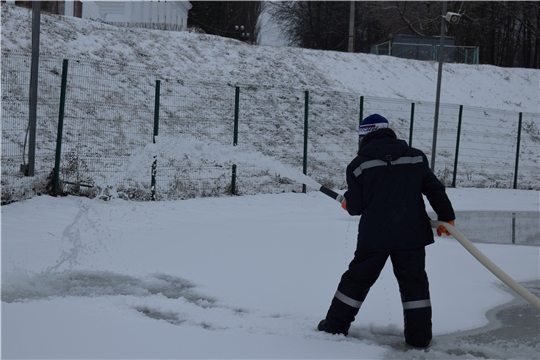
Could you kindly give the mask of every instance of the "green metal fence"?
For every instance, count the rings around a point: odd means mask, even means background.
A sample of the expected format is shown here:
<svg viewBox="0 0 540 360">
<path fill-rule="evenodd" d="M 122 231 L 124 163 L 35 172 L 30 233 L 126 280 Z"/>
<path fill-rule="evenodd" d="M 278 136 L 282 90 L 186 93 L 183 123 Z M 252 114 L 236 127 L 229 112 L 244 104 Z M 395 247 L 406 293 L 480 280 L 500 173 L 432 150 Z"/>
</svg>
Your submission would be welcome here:
<svg viewBox="0 0 540 360">
<path fill-rule="evenodd" d="M 27 165 L 29 133 L 29 100 L 30 67 L 31 57 L 29 53 L 7 52 L 5 57 L 2 52 L 1 73 L 1 82 L 2 104 L 1 114 L 2 122 L 2 133 L 1 166 L 2 202 L 6 201 L 23 199 L 45 191 L 48 177 L 52 177 L 50 164 L 54 163 L 55 149 L 55 137 L 57 125 L 62 65 L 62 61 L 45 55 L 41 56 L 38 81 L 41 85 L 38 89 L 36 144 L 35 156 L 36 160 L 34 177 L 25 177 L 21 171 L 21 165 Z"/>
<path fill-rule="evenodd" d="M 403 58 L 430 61 L 438 61 L 438 56 L 440 45 L 412 43 L 400 43 L 389 41 L 384 43 L 373 45 L 371 49 L 371 54 L 393 56 Z M 477 64 L 479 63 L 479 48 L 472 46 L 462 46 L 444 45 L 444 61 L 452 63 Z"/>
<path fill-rule="evenodd" d="M 472 187 L 486 187 L 538 189 L 540 170 L 539 162 L 540 156 L 539 130 L 540 118 L 538 113 L 522 113 L 448 104 L 442 104 L 440 108 L 435 172 L 447 186 Z M 404 100 L 396 100 L 367 97 L 363 100 L 365 115 L 372 113 L 384 113 L 394 120 L 392 125 L 403 139 L 409 138 L 410 144 L 423 150 L 426 154 L 431 155 L 433 127 L 434 102 L 418 102 L 414 103 Z M 410 111 L 414 104 L 414 112 Z"/>
<path fill-rule="evenodd" d="M 123 193 L 128 197 L 148 198 L 147 192 L 150 177 L 139 170 L 130 168 L 130 160 L 152 140 L 154 88 L 154 77 L 143 69 L 81 60 L 68 61 L 64 68 L 67 73 L 65 96 L 64 116 L 59 121 L 57 143 L 61 141 L 61 151 L 58 172 L 58 182 L 60 189 L 52 189 L 62 193 L 72 193 L 96 196 L 108 189 Z"/>
<path fill-rule="evenodd" d="M 321 183 L 333 188 L 345 188 L 344 169 L 355 155 L 358 147 L 357 129 L 360 119 L 372 113 L 379 113 L 387 117 L 400 137 L 430 155 L 433 130 L 434 103 L 362 96 L 352 93 L 247 85 L 194 82 L 178 79 L 157 79 L 151 69 L 78 59 L 65 60 L 41 56 L 36 159 L 36 177 L 26 177 L 19 171 L 27 156 L 28 93 L 30 54 L 3 51 L 2 59 L 2 204 L 44 193 L 55 194 L 72 193 L 101 198 L 118 197 L 143 200 L 179 199 L 191 197 L 305 191 L 305 187 L 274 171 L 270 162 L 252 163 L 224 157 L 223 149 L 234 149 L 242 153 L 255 153 L 309 175 Z M 436 164 L 435 171 L 447 186 L 539 189 L 539 113 L 521 113 L 456 105 L 442 104 L 440 110 Z"/>
</svg>

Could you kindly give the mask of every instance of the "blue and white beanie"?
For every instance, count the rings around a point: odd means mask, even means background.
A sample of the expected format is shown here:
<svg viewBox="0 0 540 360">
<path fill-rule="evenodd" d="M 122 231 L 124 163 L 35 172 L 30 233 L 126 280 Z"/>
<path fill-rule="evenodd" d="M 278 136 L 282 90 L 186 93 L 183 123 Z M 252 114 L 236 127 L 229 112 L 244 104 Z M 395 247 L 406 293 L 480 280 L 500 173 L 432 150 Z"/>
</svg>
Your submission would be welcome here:
<svg viewBox="0 0 540 360">
<path fill-rule="evenodd" d="M 383 128 L 388 128 L 389 126 L 388 120 L 382 116 L 378 114 L 372 114 L 364 119 L 361 123 L 359 129 L 359 137 L 361 138 L 369 133 L 377 130 Z"/>
</svg>

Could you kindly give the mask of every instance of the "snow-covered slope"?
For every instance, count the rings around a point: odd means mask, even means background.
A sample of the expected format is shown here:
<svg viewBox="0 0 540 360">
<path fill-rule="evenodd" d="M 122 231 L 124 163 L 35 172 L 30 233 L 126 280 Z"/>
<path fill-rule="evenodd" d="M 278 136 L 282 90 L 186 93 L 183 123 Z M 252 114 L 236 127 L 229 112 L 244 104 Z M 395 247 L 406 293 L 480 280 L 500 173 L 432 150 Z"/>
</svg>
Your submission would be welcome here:
<svg viewBox="0 0 540 360">
<path fill-rule="evenodd" d="M 67 57 L 78 57 L 144 66 L 153 69 L 162 77 L 239 84 L 259 84 L 287 87 L 352 92 L 367 96 L 389 97 L 425 101 L 435 101 L 438 63 L 366 54 L 311 50 L 287 47 L 257 46 L 221 37 L 184 32 L 172 32 L 118 27 L 87 20 L 42 14 L 40 47 L 42 52 Z M 540 71 L 534 69 L 504 68 L 482 65 L 444 64 L 443 70 L 441 102 L 524 112 L 539 112 Z M 2 4 L 2 49 L 31 50 L 31 10 Z"/>
</svg>

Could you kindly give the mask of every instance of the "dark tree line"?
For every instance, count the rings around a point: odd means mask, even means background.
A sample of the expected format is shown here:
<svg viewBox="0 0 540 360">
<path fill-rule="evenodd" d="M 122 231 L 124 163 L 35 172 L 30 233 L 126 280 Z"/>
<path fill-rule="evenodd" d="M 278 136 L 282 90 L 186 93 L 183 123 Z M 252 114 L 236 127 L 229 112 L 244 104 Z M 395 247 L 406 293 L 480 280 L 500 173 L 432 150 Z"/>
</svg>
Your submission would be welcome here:
<svg viewBox="0 0 540 360">
<path fill-rule="evenodd" d="M 540 68 L 540 1 L 481 1 L 477 2 L 461 1 L 447 1 L 447 11 L 463 14 L 458 25 L 447 25 L 446 35 L 454 37 L 456 46 L 476 46 L 480 48 L 480 63 L 506 67 Z M 371 46 L 391 40 L 398 34 L 425 36 L 440 36 L 442 2 L 438 1 L 356 1 L 355 6 L 355 52 L 370 52 Z M 275 1 L 268 7 L 273 20 L 281 25 L 283 34 L 292 45 L 313 49 L 343 51 L 348 51 L 350 1 L 303 1 L 285 2 Z"/>
<path fill-rule="evenodd" d="M 188 26 L 199 28 L 206 33 L 226 37 L 252 42 L 255 42 L 260 31 L 258 20 L 264 8 L 265 3 L 260 1 L 191 1 L 192 7 L 189 11 Z M 244 26 L 244 30 L 236 30 L 236 26 Z"/>
</svg>

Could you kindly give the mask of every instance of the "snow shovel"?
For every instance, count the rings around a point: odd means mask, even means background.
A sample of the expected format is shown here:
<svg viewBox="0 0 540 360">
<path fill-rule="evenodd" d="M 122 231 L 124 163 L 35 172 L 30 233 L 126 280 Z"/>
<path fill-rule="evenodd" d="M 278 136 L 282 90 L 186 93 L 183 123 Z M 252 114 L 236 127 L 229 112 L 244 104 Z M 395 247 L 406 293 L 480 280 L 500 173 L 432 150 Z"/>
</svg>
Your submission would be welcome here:
<svg viewBox="0 0 540 360">
<path fill-rule="evenodd" d="M 514 280 L 488 258 L 459 231 L 453 226 L 448 223 L 442 221 L 430 220 L 431 226 L 432 228 L 436 228 L 442 224 L 458 242 L 468 251 L 483 265 L 504 283 L 522 297 L 538 309 L 540 309 L 540 299 Z M 332 198 L 341 203 L 344 201 L 344 196 L 333 191 L 325 186 L 321 186 L 320 191 Z"/>
</svg>

